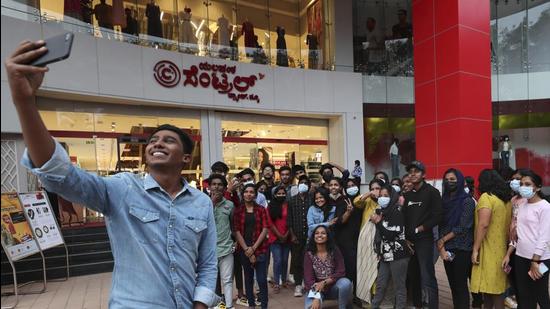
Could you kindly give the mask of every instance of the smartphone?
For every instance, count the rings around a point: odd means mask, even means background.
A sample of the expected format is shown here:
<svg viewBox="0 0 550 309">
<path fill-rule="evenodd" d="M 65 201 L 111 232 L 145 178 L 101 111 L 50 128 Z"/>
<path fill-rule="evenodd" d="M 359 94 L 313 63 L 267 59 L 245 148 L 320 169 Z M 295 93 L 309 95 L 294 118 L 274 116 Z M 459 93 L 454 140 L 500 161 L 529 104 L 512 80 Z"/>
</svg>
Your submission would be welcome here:
<svg viewBox="0 0 550 309">
<path fill-rule="evenodd" d="M 30 65 L 37 66 L 45 66 L 51 63 L 57 62 L 66 59 L 70 56 L 74 35 L 73 33 L 67 31 L 67 33 L 49 38 L 45 40 L 45 47 L 48 49 L 47 52 L 37 59 L 31 62 Z"/>
<path fill-rule="evenodd" d="M 540 263 L 539 266 L 539 271 L 543 276 L 549 269 L 544 263 Z"/>
<path fill-rule="evenodd" d="M 502 270 L 507 274 L 509 274 L 511 271 L 512 267 L 509 265 L 508 265 Z"/>
</svg>

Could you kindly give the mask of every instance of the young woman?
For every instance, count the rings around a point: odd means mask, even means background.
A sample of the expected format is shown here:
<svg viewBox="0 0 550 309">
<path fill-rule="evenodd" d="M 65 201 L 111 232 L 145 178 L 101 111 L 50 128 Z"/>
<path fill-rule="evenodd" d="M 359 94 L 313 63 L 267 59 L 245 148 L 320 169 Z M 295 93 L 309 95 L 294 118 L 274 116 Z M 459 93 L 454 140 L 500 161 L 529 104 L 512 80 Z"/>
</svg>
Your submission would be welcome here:
<svg viewBox="0 0 550 309">
<path fill-rule="evenodd" d="M 380 179 L 385 183 L 383 184 L 388 184 L 389 182 L 389 178 L 388 174 L 382 171 L 379 171 L 375 173 L 373 179 Z"/>
<path fill-rule="evenodd" d="M 326 226 L 320 225 L 315 228 L 308 242 L 308 249 L 304 257 L 304 282 L 306 295 L 305 304 L 306 309 L 321 309 L 323 299 L 337 299 L 339 308 L 344 309 L 350 304 L 352 296 L 352 284 L 350 280 L 345 277 L 345 267 L 343 262 L 343 258 L 340 251 L 335 244 L 331 234 Z"/>
<path fill-rule="evenodd" d="M 329 199 L 329 195 L 328 191 L 323 187 L 317 187 L 314 192 L 314 203 L 313 207 L 309 207 L 307 215 L 308 233 L 308 238 L 312 236 L 313 231 L 317 226 L 322 225 L 329 227 L 333 226 L 336 222 L 335 213 L 336 207 L 328 205 Z"/>
<path fill-rule="evenodd" d="M 334 226 L 335 240 L 343 256 L 346 270 L 346 277 L 355 283 L 357 251 L 357 240 L 359 227 L 361 219 L 361 210 L 354 208 L 347 192 L 348 190 L 351 195 L 358 195 L 358 187 L 353 185 L 344 192 L 339 178 L 334 177 L 329 182 L 329 205 L 334 205 L 336 213 L 337 220 Z"/>
<path fill-rule="evenodd" d="M 508 277 L 510 285 L 506 292 L 504 301 L 506 306 L 510 308 L 517 308 L 518 306 L 516 298 L 517 292 L 517 284 L 515 276 L 515 271 L 509 271 L 511 267 L 515 264 L 515 251 L 517 243 L 517 216 L 520 206 L 526 204 L 528 201 L 519 194 L 520 182 L 522 177 L 521 170 L 514 170 L 510 180 L 510 186 L 513 195 L 511 200 L 512 208 L 512 218 L 509 230 L 510 240 L 507 253 L 503 260 L 502 264 L 503 270 L 508 273 Z"/>
<path fill-rule="evenodd" d="M 406 307 L 407 298 L 406 277 L 410 254 L 405 238 L 404 218 L 399 205 L 399 195 L 392 187 L 386 186 L 380 189 L 380 194 L 378 198 L 378 204 L 381 210 L 371 216 L 371 222 L 376 225 L 375 250 L 379 257 L 379 265 L 376 283 L 376 292 L 372 304 L 372 308 L 379 308 L 384 298 L 391 277 L 395 292 L 395 309 L 402 309 Z"/>
<path fill-rule="evenodd" d="M 522 176 L 520 184 L 519 194 L 528 201 L 519 207 L 517 218 L 517 231 L 518 235 L 517 240 L 516 257 L 514 265 L 514 270 L 517 282 L 517 297 L 519 308 L 533 309 L 537 308 L 537 304 L 542 308 L 550 308 L 549 285 L 550 251 L 550 203 L 545 199 L 541 190 L 543 184 L 540 176 L 529 170 L 522 171 Z"/>
<path fill-rule="evenodd" d="M 234 217 L 234 222 L 235 236 L 239 245 L 238 250 L 245 275 L 245 286 L 248 303 L 249 308 L 255 308 L 255 297 L 253 287 L 255 274 L 260 290 L 260 294 L 261 308 L 268 308 L 267 269 L 267 258 L 268 244 L 266 240 L 269 224 L 266 209 L 255 202 L 257 193 L 254 184 L 246 184 L 243 190 L 243 205 L 235 210 Z"/>
<path fill-rule="evenodd" d="M 380 190 L 384 185 L 383 181 L 379 179 L 373 179 L 369 185 L 370 191 L 355 198 L 354 203 L 355 207 L 363 210 L 361 226 L 358 242 L 357 261 L 357 273 L 356 296 L 366 303 L 371 303 L 371 289 L 376 279 L 378 260 L 373 246 L 376 229 L 375 225 L 369 221 L 371 216 L 375 211 L 378 206 L 377 201 Z"/>
<path fill-rule="evenodd" d="M 269 249 L 273 257 L 273 272 L 274 276 L 273 280 L 274 284 L 273 289 L 277 295 L 280 291 L 280 281 L 284 285 L 286 285 L 286 278 L 288 266 L 288 261 L 290 248 L 289 237 L 289 231 L 287 226 L 288 206 L 288 202 L 286 202 L 286 190 L 284 186 L 280 186 L 275 189 L 274 196 L 268 207 L 268 211 L 269 235 L 268 239 Z"/>
<path fill-rule="evenodd" d="M 474 224 L 475 202 L 465 190 L 465 183 L 463 174 L 459 170 L 453 169 L 449 169 L 444 174 L 442 201 L 443 213 L 443 219 L 439 227 L 439 234 L 440 238 L 437 242 L 437 247 L 441 258 L 444 262 L 445 269 L 451 290 L 454 308 L 459 309 L 468 309 L 470 306 L 468 284 L 468 279 L 471 267 L 471 257 L 473 241 L 473 230 Z"/>
<path fill-rule="evenodd" d="M 507 285 L 506 274 L 501 267 L 502 260 L 506 254 L 512 209 L 510 203 L 511 195 L 509 187 L 499 174 L 495 170 L 485 169 L 479 174 L 479 190 L 481 194 L 475 214 L 475 234 L 471 260 L 473 264 L 472 271 L 471 290 L 476 293 L 484 293 L 484 308 L 504 308 L 504 303 L 501 294 L 505 292 Z"/>
</svg>

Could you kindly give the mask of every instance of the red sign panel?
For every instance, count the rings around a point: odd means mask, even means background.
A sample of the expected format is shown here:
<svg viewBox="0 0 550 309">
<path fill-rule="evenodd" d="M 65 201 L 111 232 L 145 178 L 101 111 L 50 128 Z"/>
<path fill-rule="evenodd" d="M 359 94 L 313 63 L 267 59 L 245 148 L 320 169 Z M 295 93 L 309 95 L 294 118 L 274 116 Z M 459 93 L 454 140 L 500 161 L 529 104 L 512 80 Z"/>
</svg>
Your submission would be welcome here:
<svg viewBox="0 0 550 309">
<path fill-rule="evenodd" d="M 213 64 L 206 62 L 202 62 L 198 65 L 193 65 L 187 69 L 184 68 L 181 72 L 175 64 L 166 60 L 158 62 L 154 67 L 154 78 L 162 87 L 171 88 L 177 86 L 183 77 L 183 87 L 187 86 L 207 88 L 212 87 L 220 94 L 226 95 L 231 99 L 236 102 L 243 100 L 255 101 L 260 104 L 260 96 L 249 92 L 256 84 L 256 82 L 262 80 L 266 75 L 261 73 L 245 76 L 237 75 L 237 71 L 236 66 L 232 66 Z"/>
</svg>

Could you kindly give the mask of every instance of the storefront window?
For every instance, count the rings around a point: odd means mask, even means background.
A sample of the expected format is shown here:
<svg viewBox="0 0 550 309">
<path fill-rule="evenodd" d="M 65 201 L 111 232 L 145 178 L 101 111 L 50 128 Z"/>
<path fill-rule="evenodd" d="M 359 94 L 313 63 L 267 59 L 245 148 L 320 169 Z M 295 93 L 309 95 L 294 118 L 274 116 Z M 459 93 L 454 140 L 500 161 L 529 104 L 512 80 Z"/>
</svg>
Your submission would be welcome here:
<svg viewBox="0 0 550 309">
<path fill-rule="evenodd" d="M 123 171 L 142 173 L 146 171 L 144 151 L 149 136 L 157 126 L 168 123 L 184 129 L 195 141 L 195 145 L 190 166 L 182 172 L 188 180 L 199 184 L 202 171 L 200 141 L 200 120 L 198 114 L 191 116 L 167 116 L 172 111 L 160 109 L 141 109 L 133 111 L 132 108 L 126 108 L 124 113 L 116 112 L 116 106 L 111 113 L 65 111 L 49 104 L 39 104 L 41 114 L 47 127 L 54 137 L 65 144 L 71 160 L 85 170 L 102 176 L 106 176 Z M 97 110 L 106 111 L 105 107 Z"/>
<path fill-rule="evenodd" d="M 234 174 L 245 168 L 250 168 L 258 173 L 264 164 L 271 163 L 277 168 L 286 165 L 291 166 L 297 164 L 304 165 L 310 176 L 318 174 L 318 169 L 322 163 L 329 161 L 328 152 L 328 123 L 324 120 L 314 120 L 292 119 L 286 118 L 282 120 L 274 117 L 250 116 L 248 121 L 241 121 L 239 115 L 234 116 L 230 114 L 224 118 L 233 120 L 222 120 L 223 159 L 230 168 L 230 174 Z M 309 125 L 302 125 L 306 120 Z"/>
<path fill-rule="evenodd" d="M 413 76 L 413 62 L 412 57 L 413 53 L 412 36 L 412 9 L 410 0 L 387 1 L 371 0 L 355 0 L 353 4 L 354 18 L 353 22 L 354 34 L 354 67 L 356 72 L 361 72 L 368 75 L 389 76 Z"/>
</svg>

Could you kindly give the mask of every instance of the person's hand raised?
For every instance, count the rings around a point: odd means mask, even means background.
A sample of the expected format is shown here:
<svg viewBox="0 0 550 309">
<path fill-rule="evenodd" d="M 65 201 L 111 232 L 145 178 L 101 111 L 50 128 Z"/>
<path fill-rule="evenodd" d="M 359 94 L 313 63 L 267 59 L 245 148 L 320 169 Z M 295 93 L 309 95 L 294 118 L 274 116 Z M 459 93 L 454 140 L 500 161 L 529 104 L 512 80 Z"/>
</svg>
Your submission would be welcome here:
<svg viewBox="0 0 550 309">
<path fill-rule="evenodd" d="M 34 103 L 34 97 L 43 80 L 45 72 L 49 71 L 47 67 L 39 67 L 28 65 L 28 64 L 42 55 L 47 51 L 43 40 L 33 42 L 29 41 L 21 42 L 12 55 L 5 60 L 5 66 L 14 104 L 25 103 Z"/>
</svg>

